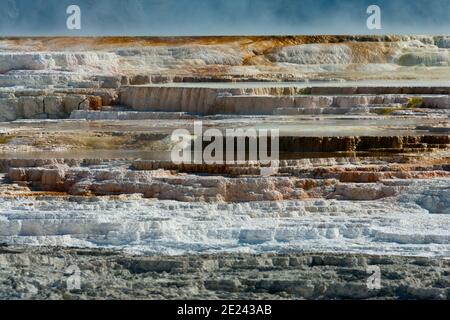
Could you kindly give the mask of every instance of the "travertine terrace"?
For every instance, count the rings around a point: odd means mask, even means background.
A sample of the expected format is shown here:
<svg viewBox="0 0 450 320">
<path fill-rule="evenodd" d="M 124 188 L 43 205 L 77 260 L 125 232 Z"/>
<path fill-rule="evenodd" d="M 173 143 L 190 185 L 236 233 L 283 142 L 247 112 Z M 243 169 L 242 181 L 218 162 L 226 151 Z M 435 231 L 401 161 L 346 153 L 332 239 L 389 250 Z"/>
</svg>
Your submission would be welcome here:
<svg viewBox="0 0 450 320">
<path fill-rule="evenodd" d="M 100 298 L 108 296 L 119 298 L 323 298 L 417 298 L 448 299 L 450 292 L 449 275 L 450 238 L 450 36 L 293 36 L 287 37 L 111 38 L 0 38 L 0 241 L 6 248 L 0 250 L 0 276 L 10 279 L 0 283 L 0 296 L 14 298 Z M 280 159 L 276 161 L 277 170 L 265 175 L 265 166 L 257 161 L 226 165 L 190 164 L 176 165 L 169 156 L 175 145 L 170 136 L 175 129 L 188 129 L 194 140 L 193 124 L 200 120 L 205 128 L 279 129 Z M 77 292 L 69 292 L 63 286 L 65 264 L 86 266 L 88 279 Z M 366 286 L 366 269 L 370 264 L 381 267 L 384 289 L 371 292 Z M 158 289 L 155 281 L 177 283 L 188 291 Z M 37 277 L 18 277 L 14 268 L 30 269 L 32 264 Z M 146 279 L 133 296 L 125 286 L 137 279 Z M 115 269 L 116 287 L 106 287 L 114 275 L 100 271 L 110 267 Z"/>
</svg>

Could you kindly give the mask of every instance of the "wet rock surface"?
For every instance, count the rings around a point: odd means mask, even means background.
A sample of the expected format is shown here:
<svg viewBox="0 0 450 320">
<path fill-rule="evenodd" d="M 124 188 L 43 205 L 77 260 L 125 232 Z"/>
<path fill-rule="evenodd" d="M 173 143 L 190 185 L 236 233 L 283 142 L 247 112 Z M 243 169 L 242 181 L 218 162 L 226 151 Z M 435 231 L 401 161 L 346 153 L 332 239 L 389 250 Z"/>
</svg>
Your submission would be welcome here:
<svg viewBox="0 0 450 320">
<path fill-rule="evenodd" d="M 352 254 L 312 253 L 287 253 L 254 255 L 241 253 L 216 255 L 153 256 L 149 257 L 135 256 L 114 251 L 88 249 L 5 247 L 0 249 L 0 297 L 6 299 L 211 299 L 449 299 L 450 285 L 449 279 L 450 265 L 448 260 L 424 258 Z M 373 266 L 379 268 L 382 286 L 375 288 L 369 284 Z M 74 269 L 79 273 L 79 288 L 73 288 Z"/>
<path fill-rule="evenodd" d="M 121 105 L 134 110 L 184 112 L 200 114 L 358 114 L 363 109 L 354 106 L 365 106 L 365 114 L 380 108 L 407 107 L 409 99 L 415 98 L 424 100 L 415 107 L 445 110 L 449 109 L 448 75 L 450 70 L 446 37 L 403 36 L 381 37 L 300 37 L 224 37 L 215 39 L 210 37 L 188 38 L 53 38 L 1 39 L 0 62 L 0 121 L 9 121 L 20 119 L 66 119 L 74 111 L 87 110 L 98 111 L 105 107 Z M 232 82 L 272 82 L 265 85 L 241 86 L 232 83 Z M 191 86 L 201 82 L 206 83 L 223 82 L 218 86 Z M 356 82 L 339 87 L 343 80 Z M 314 81 L 329 83 L 328 85 L 316 85 Z M 382 79 L 395 82 L 388 86 Z M 167 87 L 166 83 L 182 85 Z M 375 78 L 375 85 L 369 84 Z"/>
<path fill-rule="evenodd" d="M 0 298 L 18 299 L 449 299 L 450 215 L 450 75 L 448 36 L 316 36 L 304 37 L 95 38 L 56 38 L 0 39 L 0 244 L 0 294 Z M 170 156 L 179 143 L 171 139 L 173 131 L 181 128 L 190 142 L 203 136 L 192 128 L 200 121 L 204 129 L 279 130 L 279 157 L 268 166 L 255 159 L 234 164 L 175 163 Z M 381 287 L 374 290 L 367 284 L 372 274 L 368 270 L 380 271 Z M 240 149 L 250 151 L 251 143 Z"/>
</svg>

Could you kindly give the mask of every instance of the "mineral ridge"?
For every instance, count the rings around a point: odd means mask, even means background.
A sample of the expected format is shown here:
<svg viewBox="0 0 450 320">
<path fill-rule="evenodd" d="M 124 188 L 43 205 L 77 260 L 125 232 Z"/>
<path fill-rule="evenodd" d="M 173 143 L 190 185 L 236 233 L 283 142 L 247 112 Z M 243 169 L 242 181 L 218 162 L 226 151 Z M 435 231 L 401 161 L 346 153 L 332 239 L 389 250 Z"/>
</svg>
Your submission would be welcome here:
<svg viewBox="0 0 450 320">
<path fill-rule="evenodd" d="M 129 299 L 223 298 L 250 299 L 277 298 L 333 299 L 337 298 L 448 299 L 450 295 L 450 52 L 448 36 L 323 36 L 148 38 L 0 38 L 0 244 L 0 297 L 12 299 L 85 299 L 104 298 Z M 170 153 L 178 146 L 171 138 L 173 130 L 186 129 L 195 140 L 193 125 L 201 120 L 204 128 L 226 129 L 279 129 L 279 158 L 272 174 L 263 174 L 267 166 L 258 161 L 230 164 L 175 164 Z M 370 265 L 381 269 L 381 288 L 372 290 L 367 286 Z M 74 265 L 81 271 L 81 286 L 73 291 L 66 282 Z"/>
</svg>

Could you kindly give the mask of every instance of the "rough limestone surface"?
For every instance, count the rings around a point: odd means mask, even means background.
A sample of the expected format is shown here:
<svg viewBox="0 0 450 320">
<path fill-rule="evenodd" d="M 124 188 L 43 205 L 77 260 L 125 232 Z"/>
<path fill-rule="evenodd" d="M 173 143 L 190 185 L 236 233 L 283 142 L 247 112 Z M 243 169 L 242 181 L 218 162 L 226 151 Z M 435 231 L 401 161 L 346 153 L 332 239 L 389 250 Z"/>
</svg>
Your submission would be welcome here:
<svg viewBox="0 0 450 320">
<path fill-rule="evenodd" d="M 19 103 L 17 99 L 6 99 L 2 98 L 1 100 L 0 98 L 0 105 L 2 106 L 0 109 L 0 121 L 12 121 L 17 119 L 19 112 Z"/>
<path fill-rule="evenodd" d="M 388 257 L 372 255 L 345 254 L 341 255 L 306 253 L 289 253 L 256 255 L 246 254 L 142 257 L 124 254 L 116 251 L 81 249 L 8 247 L 0 249 L 0 277 L 4 278 L 0 285 L 0 297 L 4 299 L 57 299 L 74 300 L 99 299 L 319 299 L 450 299 L 448 274 L 450 269 L 448 260 L 429 260 L 420 258 Z M 368 289 L 370 266 L 377 266 L 381 272 L 381 288 Z M 71 289 L 69 278 L 73 273 L 72 266 L 78 266 L 81 275 L 79 289 Z"/>
<path fill-rule="evenodd" d="M 444 84 L 450 74 L 448 37 L 439 36 L 434 37 L 412 36 L 370 37 L 348 36 L 325 37 L 233 37 L 214 40 L 208 37 L 195 39 L 185 38 L 170 39 L 134 38 L 84 38 L 70 39 L 32 38 L 27 41 L 15 39 L 2 39 L 0 45 L 0 88 L 10 90 L 5 97 L 0 91 L 0 120 L 56 118 L 68 118 L 73 110 L 93 109 L 120 104 L 136 110 L 206 114 L 290 114 L 370 114 L 373 106 L 392 109 L 392 104 L 406 106 L 411 95 L 442 94 L 447 96 L 427 97 L 423 102 L 422 107 L 437 109 L 449 109 L 448 87 Z M 68 107 L 50 102 L 50 112 L 39 111 L 41 101 L 33 102 L 26 99 L 16 111 L 12 106 L 14 98 L 34 96 L 29 90 L 24 96 L 17 93 L 22 87 L 46 90 L 39 99 L 61 95 Z M 273 85 L 248 87 L 242 86 L 205 87 L 199 86 L 160 87 L 156 84 L 227 81 L 251 81 L 272 81 Z M 333 102 L 327 96 L 331 89 L 323 86 L 314 87 L 312 80 L 341 82 L 356 80 L 360 87 L 347 85 L 334 93 Z M 400 84 L 383 88 L 383 83 L 368 85 L 375 75 L 379 79 L 395 80 Z M 419 82 L 429 75 L 436 84 L 427 88 Z M 79 94 L 89 98 L 90 106 L 79 106 Z M 295 85 L 277 86 L 276 82 L 283 81 L 302 81 Z M 417 84 L 403 86 L 404 79 Z M 347 96 L 365 93 L 366 96 Z M 302 97 L 298 94 L 314 95 Z M 401 97 L 389 97 L 395 94 Z"/>
<path fill-rule="evenodd" d="M 448 36 L 354 36 L 224 37 L 110 37 L 0 38 L 0 298 L 12 299 L 449 299 L 450 217 L 450 52 Z M 220 142 L 225 152 L 236 128 L 247 135 L 268 130 L 279 138 L 271 145 L 262 134 L 235 148 L 230 146 L 228 156 L 242 152 L 250 157 L 241 163 L 222 163 Z M 181 146 L 186 156 L 209 151 L 207 129 L 215 129 L 216 163 L 172 161 Z M 273 157 L 268 164 L 249 152 L 256 149 Z M 380 270 L 380 287 L 371 287 L 372 270 Z M 79 274 L 80 288 L 70 287 L 70 281 Z M 183 128 L 182 141 L 173 138 L 173 131 Z M 203 133 L 193 128 L 201 122 Z"/>
</svg>

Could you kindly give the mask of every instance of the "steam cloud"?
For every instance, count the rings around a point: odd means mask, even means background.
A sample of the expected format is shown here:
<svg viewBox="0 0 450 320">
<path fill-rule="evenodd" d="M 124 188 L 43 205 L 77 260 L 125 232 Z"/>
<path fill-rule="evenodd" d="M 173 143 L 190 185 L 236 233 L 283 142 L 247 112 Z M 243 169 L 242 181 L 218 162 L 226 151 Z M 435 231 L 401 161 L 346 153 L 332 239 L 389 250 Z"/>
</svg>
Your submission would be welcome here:
<svg viewBox="0 0 450 320">
<path fill-rule="evenodd" d="M 417 34 L 447 34 L 450 29 L 450 0 L 272 0 L 1 0 L 0 13 L 0 36 L 22 35 L 26 36 L 41 35 L 194 35 L 297 34 L 368 34 L 373 33 L 366 28 L 366 8 L 372 4 L 378 4 L 382 9 L 383 30 L 378 30 L 377 33 L 390 34 L 398 33 Z M 82 31 L 70 31 L 66 29 L 66 7 L 72 4 L 78 4 L 82 10 Z"/>
</svg>

